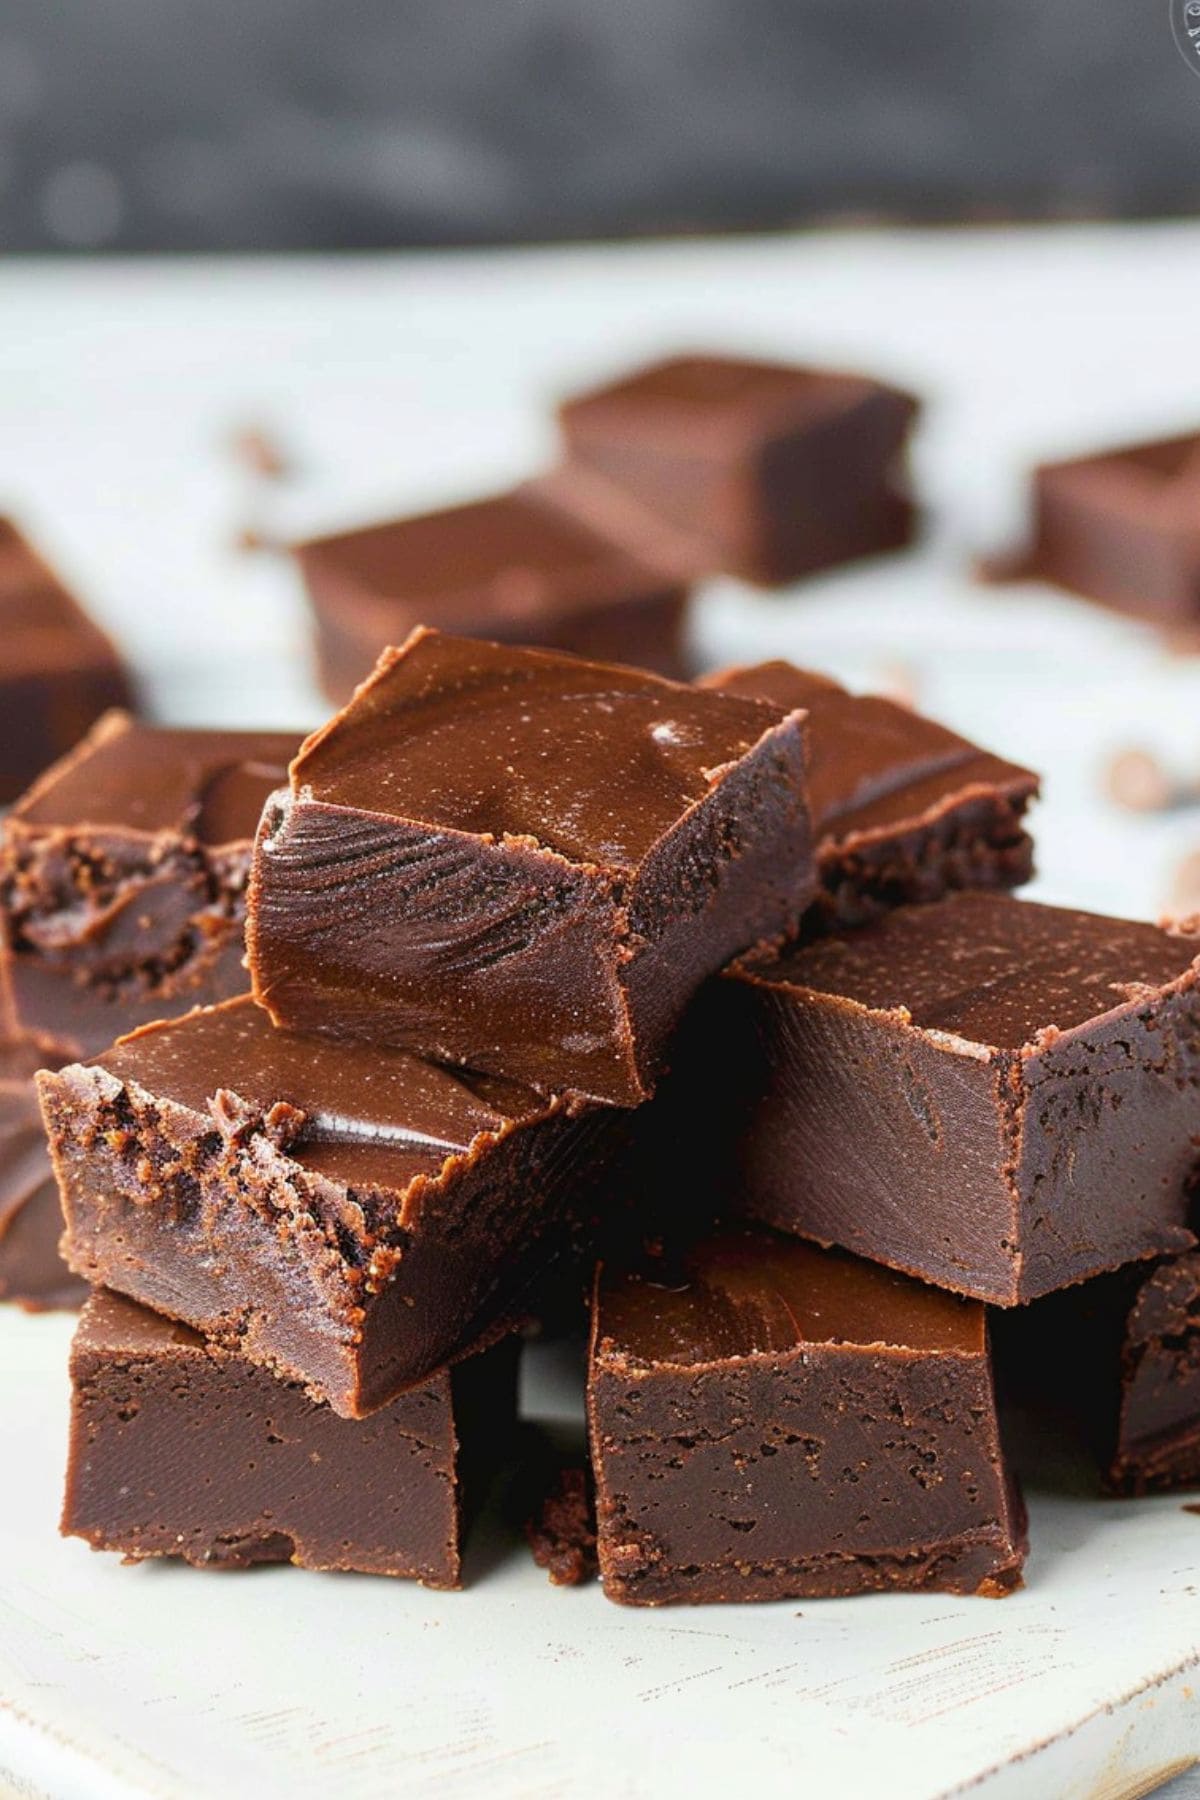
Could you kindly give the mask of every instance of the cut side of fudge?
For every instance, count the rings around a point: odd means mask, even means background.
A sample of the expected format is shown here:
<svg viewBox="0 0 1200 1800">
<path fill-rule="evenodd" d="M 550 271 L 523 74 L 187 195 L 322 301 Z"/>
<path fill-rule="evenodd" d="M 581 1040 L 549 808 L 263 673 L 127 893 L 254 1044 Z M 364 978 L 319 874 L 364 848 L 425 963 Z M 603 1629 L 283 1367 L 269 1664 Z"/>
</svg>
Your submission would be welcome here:
<svg viewBox="0 0 1200 1800">
<path fill-rule="evenodd" d="M 245 892 L 252 845 L 265 800 L 283 779 L 298 738 L 292 734 L 151 727 L 116 712 L 107 714 L 71 753 L 42 776 L 6 817 L 0 854 L 0 1008 L 9 1034 L 34 1037 L 53 1061 L 91 1055 L 139 1025 L 247 991 L 244 945 Z"/>
<path fill-rule="evenodd" d="M 510 1439 L 515 1415 L 515 1346 L 505 1344 L 429 1379 L 364 1420 L 350 1423 L 291 1383 L 123 1297 L 100 1290 L 87 1301 L 69 1358 L 72 1387 L 70 1454 L 61 1530 L 131 1560 L 170 1556 L 200 1567 L 240 1568 L 263 1562 L 414 1578 L 430 1587 L 457 1587 L 461 1581 L 464 1489 L 496 1467 Z"/>
<path fill-rule="evenodd" d="M 718 984 L 694 1054 L 719 1044 L 725 1076 L 708 1109 L 732 1204 L 767 1224 L 859 1252 L 945 1287 L 1003 1305 L 1023 1302 L 1127 1262 L 1190 1248 L 1187 1187 L 1200 1163 L 1200 940 L 1195 936 L 981 892 L 961 892 L 931 905 L 897 909 L 843 937 L 823 937 L 770 958 L 746 960 Z"/>
<path fill-rule="evenodd" d="M 1025 1549 L 1023 1510 L 1007 1471 L 999 1440 L 984 1308 L 859 1259 L 763 1231 L 727 1229 L 641 1270 L 601 1269 L 595 1295 L 588 1379 L 588 1413 L 596 1484 L 600 1574 L 608 1597 L 626 1603 L 733 1602 L 908 1589 L 1000 1596 L 1019 1586 Z"/>
<path fill-rule="evenodd" d="M 473 1349 L 521 1315 L 537 1280 L 603 1200 L 605 1155 L 625 1117 L 609 1109 L 580 1108 L 500 1081 L 450 1072 L 402 1052 L 278 1031 L 247 997 L 138 1031 L 93 1062 L 39 1075 L 43 1107 L 66 1217 L 68 1261 L 87 1281 L 125 1294 L 304 1385 L 347 1417 L 361 1417 Z"/>
<path fill-rule="evenodd" d="M 1007 762 L 914 711 L 879 696 L 853 694 L 823 676 L 777 661 L 706 676 L 701 685 L 807 711 L 809 751 L 806 777 L 816 845 L 819 891 L 805 927 L 851 928 L 896 905 L 932 901 L 957 888 L 1014 888 L 1032 878 L 1034 846 L 1024 824 L 1027 808 L 1038 795 L 1039 778 L 1030 771 Z"/>
<path fill-rule="evenodd" d="M 248 948 L 255 995 L 278 1025 L 388 1043 L 538 1087 L 633 1107 L 653 1089 L 675 1027 L 696 990 L 736 953 L 794 930 L 814 891 L 810 829 L 803 785 L 804 715 L 731 695 L 709 693 L 625 668 L 421 631 L 385 657 L 346 709 L 307 741 L 263 821 L 249 891 Z"/>
</svg>

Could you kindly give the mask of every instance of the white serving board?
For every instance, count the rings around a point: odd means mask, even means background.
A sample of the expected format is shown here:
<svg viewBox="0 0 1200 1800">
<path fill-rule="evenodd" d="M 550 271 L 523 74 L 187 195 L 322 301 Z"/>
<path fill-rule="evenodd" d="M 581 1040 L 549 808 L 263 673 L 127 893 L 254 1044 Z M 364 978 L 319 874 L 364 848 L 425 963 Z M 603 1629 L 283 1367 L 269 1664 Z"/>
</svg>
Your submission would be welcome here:
<svg viewBox="0 0 1200 1800">
<path fill-rule="evenodd" d="M 137 658 L 152 702 L 167 719 L 309 724 L 322 714 L 306 673 L 302 612 L 288 570 L 228 548 L 250 501 L 221 443 L 246 418 L 274 425 L 300 460 L 298 478 L 254 522 L 295 531 L 485 491 L 535 467 L 551 448 L 544 404 L 557 392 L 645 353 L 705 343 L 876 368 L 932 398 L 917 456 L 935 524 L 922 550 L 769 597 L 718 582 L 702 596 L 696 640 L 713 659 L 790 653 L 863 687 L 911 670 L 926 708 L 1049 775 L 1038 821 L 1042 897 L 1146 916 L 1158 913 L 1174 862 L 1200 842 L 1200 815 L 1139 821 L 1101 798 L 1098 766 L 1116 744 L 1141 740 L 1182 761 L 1200 758 L 1200 659 L 1172 658 L 1136 627 L 1040 590 L 989 594 L 964 579 L 965 556 L 1017 529 L 1023 467 L 1040 455 L 1200 421 L 1200 381 L 1189 353 L 1200 274 L 1200 228 L 1182 226 L 973 234 L 870 234 L 504 254 L 215 264 L 7 265 L 0 288 L 0 503 L 24 517 Z M 513 1546 L 481 1543 L 469 1592 L 438 1596 L 404 1584 L 274 1570 L 240 1576 L 122 1565 L 55 1536 L 65 1429 L 67 1319 L 0 1315 L 0 1793 L 96 1800 L 219 1795 L 624 1796 L 757 1792 L 929 1799 L 958 1792 L 1119 1800 L 1200 1758 L 1200 1520 L 1173 1497 L 1127 1504 L 1094 1500 L 1054 1455 L 1030 1493 L 1032 1552 L 1025 1591 L 1003 1602 L 901 1597 L 652 1613 L 615 1609 L 596 1590 L 556 1593 Z M 544 1354 L 532 1372 L 532 1405 L 552 1413 L 570 1406 L 570 1385 Z"/>
</svg>

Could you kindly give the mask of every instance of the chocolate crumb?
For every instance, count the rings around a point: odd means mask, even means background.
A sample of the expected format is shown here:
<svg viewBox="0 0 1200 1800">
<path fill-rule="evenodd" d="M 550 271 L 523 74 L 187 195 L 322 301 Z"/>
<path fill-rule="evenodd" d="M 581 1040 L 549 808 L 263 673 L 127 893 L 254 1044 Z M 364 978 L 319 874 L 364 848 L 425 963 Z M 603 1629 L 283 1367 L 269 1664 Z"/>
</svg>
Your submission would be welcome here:
<svg viewBox="0 0 1200 1800">
<path fill-rule="evenodd" d="M 276 1102 L 267 1110 L 249 1103 L 232 1091 L 222 1087 L 209 1099 L 209 1111 L 223 1138 L 232 1145 L 242 1147 L 255 1135 L 261 1135 L 277 1149 L 286 1150 L 302 1133 L 307 1121 L 306 1113 L 284 1101 Z"/>
<path fill-rule="evenodd" d="M 293 472 L 294 465 L 292 459 L 275 436 L 261 426 L 243 425 L 231 432 L 229 440 L 230 449 L 235 459 L 252 475 L 267 481 L 282 481 Z"/>
<path fill-rule="evenodd" d="M 561 1465 L 543 1496 L 538 1512 L 526 1522 L 525 1530 L 535 1563 L 547 1571 L 551 1583 L 557 1586 L 579 1585 L 595 1577 L 597 1572 L 595 1508 L 590 1472 L 584 1465 Z"/>
<path fill-rule="evenodd" d="M 248 525 L 240 528 L 233 534 L 233 548 L 241 553 L 252 554 L 262 552 L 278 552 L 284 548 L 284 541 L 278 536 L 258 527 Z"/>
</svg>

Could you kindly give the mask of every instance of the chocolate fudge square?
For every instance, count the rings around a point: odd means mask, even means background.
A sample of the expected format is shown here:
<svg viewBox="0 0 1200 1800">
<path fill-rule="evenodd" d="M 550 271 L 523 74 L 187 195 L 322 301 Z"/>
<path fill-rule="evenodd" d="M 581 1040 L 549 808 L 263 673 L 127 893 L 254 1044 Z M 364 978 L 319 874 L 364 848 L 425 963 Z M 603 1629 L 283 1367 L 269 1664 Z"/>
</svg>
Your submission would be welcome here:
<svg viewBox="0 0 1200 1800">
<path fill-rule="evenodd" d="M 307 741 L 291 768 L 291 782 L 265 812 L 252 871 L 247 942 L 255 995 L 278 1025 L 391 1043 L 554 1092 L 570 1091 L 620 1105 L 637 1105 L 652 1088 L 673 1029 L 696 988 L 738 952 L 793 930 L 813 893 L 810 833 L 803 783 L 804 716 L 741 697 L 704 692 L 625 668 L 417 631 L 402 649 L 386 651 L 375 674 L 345 710 Z"/>
<path fill-rule="evenodd" d="M 1200 1158 L 1200 939 L 983 892 L 962 892 L 930 905 L 895 910 L 843 938 L 823 938 L 770 959 L 747 961 L 718 985 L 717 1010 L 705 1029 L 721 1031 L 726 1061 L 744 1071 L 743 1099 L 733 1105 L 731 1181 L 739 1207 L 770 1225 L 851 1249 L 950 1289 L 1004 1305 L 1022 1302 L 1130 1261 L 1190 1247 L 1186 1189 Z"/>
<path fill-rule="evenodd" d="M 1039 792 L 1039 777 L 982 749 L 930 719 L 880 696 L 853 695 L 833 681 L 780 660 L 731 670 L 706 677 L 701 685 L 807 711 L 809 727 L 808 794 L 817 846 L 819 893 L 807 926 L 853 927 L 898 904 L 932 901 L 958 888 L 1013 888 L 1032 878 L 1033 844 L 1024 824 L 1026 810 Z"/>
<path fill-rule="evenodd" d="M 913 539 L 915 519 L 904 466 L 906 444 L 919 407 L 909 394 L 859 375 L 710 355 L 685 355 L 662 361 L 568 402 L 559 411 L 568 464 L 635 504 L 649 523 L 655 519 L 694 545 L 693 568 L 725 571 L 765 585 L 784 583 L 846 561 L 901 547 Z"/>
<path fill-rule="evenodd" d="M 588 1376 L 589 1427 L 596 1480 L 600 1573 L 608 1597 L 626 1603 L 735 1602 L 905 1589 L 1002 1596 L 1021 1584 L 1025 1520 L 1000 1448 L 984 1308 L 856 1258 L 764 1232 L 730 1230 L 702 1239 L 658 1273 L 601 1270 L 597 1283 Z"/>
<path fill-rule="evenodd" d="M 281 781 L 298 741 L 296 734 L 151 727 L 115 711 L 105 716 L 77 748 L 43 775 L 6 818 L 0 857 L 0 1010 L 10 1035 L 33 1036 L 56 1062 L 94 1054 L 137 1025 L 245 992 L 250 984 L 244 968 L 245 891 L 252 844 L 264 802 Z"/>
<path fill-rule="evenodd" d="M 1055 1426 L 1082 1432 L 1097 1459 L 1104 1487 L 1110 1493 L 1130 1495 L 1200 1487 L 1200 1253 L 1191 1251 L 1149 1265 L 1133 1265 L 997 1317 L 997 1354 L 1002 1384 L 1012 1398 L 1052 1419 Z"/>
<path fill-rule="evenodd" d="M 523 1309 L 536 1279 L 582 1224 L 603 1188 L 604 1155 L 624 1117 L 610 1109 L 578 1109 L 499 1080 L 455 1074 L 400 1051 L 277 1031 L 247 996 L 133 1033 L 94 1062 L 39 1075 L 43 1109 L 66 1217 L 68 1261 L 90 1283 L 115 1289 L 302 1384 L 346 1417 L 361 1417 L 474 1348 Z"/>
<path fill-rule="evenodd" d="M 130 680 L 111 642 L 83 610 L 51 568 L 11 521 L 0 517 L 0 634 L 4 647 L 0 668 L 0 804 L 13 800 L 50 763 L 67 751 L 105 710 L 131 704 Z"/>
<path fill-rule="evenodd" d="M 17 1047 L 0 1046 L 0 1300 L 16 1302 L 31 1312 L 78 1306 L 86 1295 L 86 1285 L 70 1271 L 59 1253 L 63 1217 L 32 1077 L 39 1060 L 32 1052 L 22 1058 Z"/>
<path fill-rule="evenodd" d="M 428 624 L 462 635 L 536 645 L 648 668 L 681 679 L 689 673 L 683 640 L 688 590 L 568 513 L 538 500 L 534 491 L 518 490 L 476 502 L 313 540 L 294 548 L 315 621 L 319 681 L 331 700 L 341 705 L 371 672 L 382 649 L 402 642 L 417 625 Z"/>
<path fill-rule="evenodd" d="M 443 1369 L 363 1422 L 350 1422 L 254 1363 L 116 1294 L 99 1291 L 86 1303 L 69 1357 L 72 1398 L 69 1463 L 61 1530 L 133 1560 L 169 1556 L 197 1566 L 232 1568 L 287 1561 L 305 1568 L 410 1577 L 437 1589 L 461 1585 L 463 1484 L 499 1461 L 515 1415 L 515 1354 L 503 1345 L 451 1371 Z"/>
<path fill-rule="evenodd" d="M 1200 433 L 1136 444 L 1090 456 L 1041 466 L 1033 477 L 1034 536 L 1027 555 L 988 568 L 986 573 L 1002 578 L 1046 580 L 1171 632 L 1188 633 L 1200 628 L 1200 536 L 1196 524 L 1200 493 Z"/>
</svg>

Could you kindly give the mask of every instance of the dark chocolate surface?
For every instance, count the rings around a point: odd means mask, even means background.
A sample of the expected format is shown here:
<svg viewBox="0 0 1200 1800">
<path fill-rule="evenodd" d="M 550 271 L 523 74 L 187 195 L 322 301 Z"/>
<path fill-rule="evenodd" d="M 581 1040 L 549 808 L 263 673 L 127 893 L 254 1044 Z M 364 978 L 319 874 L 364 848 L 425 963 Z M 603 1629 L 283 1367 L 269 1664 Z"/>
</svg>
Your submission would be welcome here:
<svg viewBox="0 0 1200 1800">
<path fill-rule="evenodd" d="M 619 1115 L 573 1110 L 493 1079 L 456 1076 L 399 1051 L 278 1032 L 248 997 L 135 1033 L 95 1062 L 38 1077 L 67 1219 L 69 1260 L 92 1283 L 116 1289 L 305 1385 L 347 1416 L 363 1416 L 498 1331 L 529 1304 L 532 1285 L 604 1199 L 605 1156 L 618 1130 Z"/>
<path fill-rule="evenodd" d="M 480 638 L 525 643 L 643 665 L 674 677 L 686 674 L 682 635 L 687 591 L 531 488 L 428 514 L 392 521 L 303 543 L 295 549 L 315 613 L 322 684 L 338 703 L 348 699 L 354 684 L 369 674 L 380 652 L 423 624 Z"/>
<path fill-rule="evenodd" d="M 631 1365 L 670 1365 L 689 1368 L 730 1359 L 791 1351 L 816 1344 L 874 1346 L 980 1355 L 985 1349 L 984 1308 L 866 1261 L 772 1234 L 734 1229 L 699 1243 L 681 1260 L 666 1259 L 661 1276 L 629 1276 L 604 1297 L 604 1330 Z"/>
<path fill-rule="evenodd" d="M 580 514 L 624 534 L 624 541 L 691 575 L 721 569 L 766 584 L 785 582 L 847 560 L 902 546 L 914 535 L 914 511 L 905 489 L 903 451 L 917 408 L 912 397 L 865 377 L 716 356 L 686 355 L 655 364 L 567 402 L 559 411 L 566 451 L 561 493 L 571 500 L 570 473 L 578 471 Z"/>
<path fill-rule="evenodd" d="M 491 1070 L 551 1091 L 572 1090 L 621 1105 L 641 1101 L 654 1081 L 671 1030 L 697 986 L 740 948 L 778 938 L 796 925 L 813 888 L 809 832 L 803 789 L 803 719 L 759 702 L 705 692 L 623 668 L 418 632 L 401 651 L 389 652 L 350 706 L 307 742 L 291 768 L 291 785 L 264 817 L 251 886 L 248 944 L 256 995 L 279 1023 L 402 1044 L 439 1059 Z"/>
<path fill-rule="evenodd" d="M 0 804 L 16 797 L 43 768 L 66 751 L 107 708 L 130 704 L 130 682 L 111 643 L 72 597 L 61 581 L 11 521 L 0 518 L 0 630 L 4 644 L 0 683 Z"/>
<path fill-rule="evenodd" d="M 825 937 L 771 959 L 751 959 L 714 991 L 683 1060 L 698 1070 L 694 1114 L 708 1121 L 699 1155 L 729 1203 L 772 1225 L 857 1251 L 941 1285 L 1004 1305 L 1029 1299 L 1127 1262 L 1189 1248 L 1187 1188 L 1200 1161 L 1196 1111 L 1200 1090 L 1200 944 L 1149 926 L 1049 908 L 990 893 L 958 893 L 931 905 L 896 910 L 843 938 Z M 703 1076 L 713 1041 L 721 1043 L 723 1079 Z"/>
<path fill-rule="evenodd" d="M 297 739 L 291 734 L 155 728 L 111 712 L 25 795 L 5 822 L 0 884 L 5 943 L 0 951 L 0 1009 L 7 1008 L 7 1029 L 37 1038 L 55 1061 L 93 1053 L 140 1024 L 245 991 L 250 981 L 243 968 L 245 892 L 252 842 L 265 799 L 283 778 Z"/>
<path fill-rule="evenodd" d="M 327 1040 L 271 1028 L 260 1009 L 243 999 L 191 1015 L 175 1030 L 145 1029 L 115 1045 L 102 1059 L 104 1069 L 121 1081 L 130 1081 L 201 1116 L 209 1114 L 218 1093 L 231 1095 L 227 1110 L 258 1122 L 280 1102 L 290 1109 L 288 1155 L 337 1181 L 395 1188 L 422 1174 L 436 1178 L 449 1158 L 468 1154 L 481 1134 L 503 1132 L 522 1119 L 545 1114 L 546 1104 L 528 1090 L 491 1078 L 458 1074 L 400 1050 L 349 1041 L 334 1048 Z"/>
<path fill-rule="evenodd" d="M 793 1597 L 904 1587 L 1001 1594 L 1020 1584 L 1024 1521 L 1005 1468 L 999 1442 L 983 1308 L 864 1262 L 768 1233 L 729 1230 L 695 1243 L 659 1275 L 604 1270 L 597 1284 L 589 1375 L 589 1417 L 596 1479 L 601 1575 L 610 1598 L 644 1604 Z"/>
<path fill-rule="evenodd" d="M 630 873 L 687 811 L 709 795 L 717 772 L 746 756 L 780 717 L 781 710 L 738 699 L 715 707 L 708 695 L 620 668 L 462 641 L 429 632 L 392 659 L 354 707 L 309 739 L 291 767 L 292 786 L 317 802 L 415 819 L 446 830 L 525 840 L 574 862 L 595 862 Z"/>
<path fill-rule="evenodd" d="M 995 1329 L 1001 1384 L 1010 1401 L 1050 1426 L 1065 1443 L 1082 1438 L 1096 1459 L 1102 1485 L 1110 1493 L 1129 1495 L 1200 1487 L 1200 1252 L 1191 1251 L 1153 1263 L 1130 1266 L 1000 1316 Z"/>
<path fill-rule="evenodd" d="M 282 779 L 299 740 L 296 733 L 151 726 L 115 711 L 102 720 L 70 757 L 45 774 L 14 808 L 9 820 L 29 830 L 59 828 L 74 832 L 93 827 L 149 834 L 170 833 L 215 849 L 254 841 L 265 797 Z"/>
<path fill-rule="evenodd" d="M 1200 474 L 1200 434 L 1190 433 L 1175 438 L 1139 443 L 1039 467 L 1033 475 L 1033 542 L 1027 553 L 985 571 L 997 579 L 1039 579 L 1052 582 L 1120 611 L 1144 618 L 1170 632 L 1192 633 L 1200 622 L 1200 549 L 1194 527 L 1196 490 Z"/>
<path fill-rule="evenodd" d="M 898 909 L 855 933 L 785 952 L 771 964 L 770 982 L 843 996 L 859 1006 L 880 1011 L 903 1011 L 913 1027 L 950 1034 L 983 1047 L 1018 1050 L 1050 1031 L 1066 1032 L 1136 1002 L 1144 990 L 1156 991 L 1194 973 L 1200 938 L 1173 935 L 1155 926 L 984 894 L 951 897 L 934 909 Z"/>
<path fill-rule="evenodd" d="M 807 710 L 809 721 L 808 787 L 822 888 L 821 909 L 829 921 L 844 926 L 860 923 L 889 906 L 937 898 L 954 887 L 1015 887 L 1032 875 L 1032 842 L 1022 823 L 1025 810 L 1038 793 L 1038 776 L 993 755 L 920 714 L 881 697 L 853 695 L 831 680 L 780 660 L 706 676 L 702 685 Z"/>
<path fill-rule="evenodd" d="M 496 1458 L 514 1420 L 513 1358 L 501 1348 L 461 1375 L 443 1370 L 364 1421 L 347 1422 L 288 1382 L 118 1295 L 100 1290 L 88 1301 L 72 1344 L 72 1443 L 61 1529 L 130 1558 L 176 1556 L 196 1565 L 227 1568 L 287 1560 L 305 1567 L 414 1577 L 433 1587 L 457 1587 L 461 1572 L 461 1495 L 463 1463 Z"/>
<path fill-rule="evenodd" d="M 1121 1353 L 1119 1410 L 1116 1442 L 1107 1470 L 1108 1483 L 1119 1492 L 1140 1493 L 1155 1490 L 1200 1487 L 1200 1252 L 1164 1260 L 1140 1283 L 1127 1316 Z"/>
<path fill-rule="evenodd" d="M 764 437 L 794 428 L 798 420 L 806 421 L 849 409 L 880 390 L 868 376 L 716 355 L 684 354 L 652 364 L 564 403 L 560 411 L 570 437 L 619 431 L 636 439 L 692 456 L 720 455 L 735 443 L 746 449 L 756 448 Z"/>
</svg>

